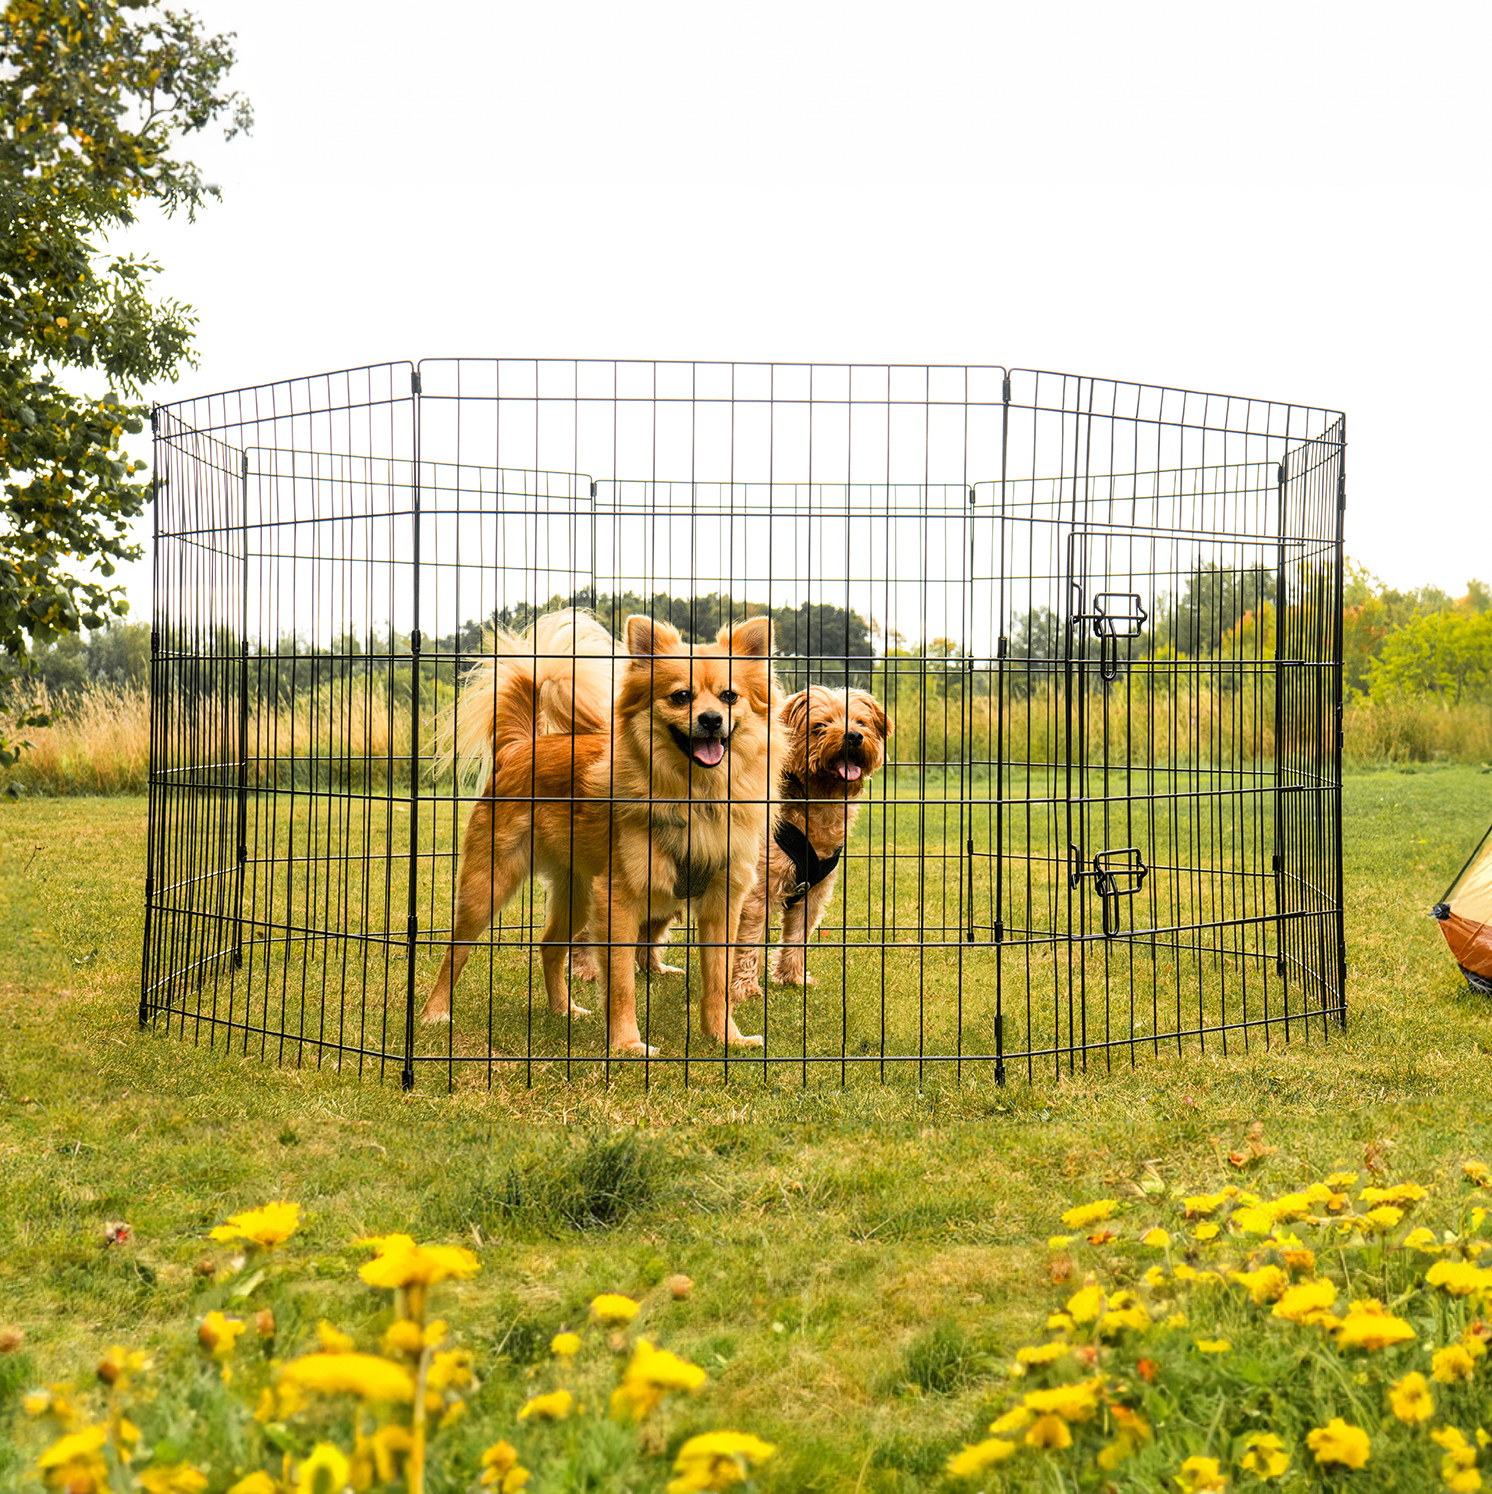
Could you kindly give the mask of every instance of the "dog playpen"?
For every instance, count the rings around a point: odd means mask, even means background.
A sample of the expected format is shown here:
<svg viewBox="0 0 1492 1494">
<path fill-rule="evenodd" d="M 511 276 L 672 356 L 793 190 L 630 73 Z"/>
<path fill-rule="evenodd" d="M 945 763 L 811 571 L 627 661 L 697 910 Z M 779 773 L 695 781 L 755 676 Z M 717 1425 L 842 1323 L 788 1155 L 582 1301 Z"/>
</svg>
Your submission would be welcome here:
<svg viewBox="0 0 1492 1494">
<path fill-rule="evenodd" d="M 1344 418 L 1320 408 L 1001 368 L 440 359 L 370 367 L 176 403 L 156 409 L 151 767 L 141 1024 L 262 1058 L 462 1085 L 576 1072 L 845 1080 L 979 1068 L 1002 1080 L 1178 1052 L 1322 1038 L 1346 1016 L 1339 821 Z M 784 690 L 813 681 L 873 690 L 896 727 L 840 866 L 839 887 L 806 956 L 814 987 L 773 987 L 741 1019 L 765 1047 L 722 1053 L 693 1024 L 701 962 L 692 926 L 676 929 L 669 955 L 684 973 L 638 977 L 638 1012 L 658 1058 L 609 1056 L 603 1017 L 551 1016 L 538 966 L 544 887 L 531 883 L 484 938 L 462 980 L 450 1026 L 416 1021 L 449 935 L 460 835 L 478 787 L 437 769 L 436 722 L 495 621 L 514 628 L 565 604 L 588 606 L 615 631 L 632 611 L 665 617 L 701 641 L 745 612 L 771 612 Z"/>
</svg>

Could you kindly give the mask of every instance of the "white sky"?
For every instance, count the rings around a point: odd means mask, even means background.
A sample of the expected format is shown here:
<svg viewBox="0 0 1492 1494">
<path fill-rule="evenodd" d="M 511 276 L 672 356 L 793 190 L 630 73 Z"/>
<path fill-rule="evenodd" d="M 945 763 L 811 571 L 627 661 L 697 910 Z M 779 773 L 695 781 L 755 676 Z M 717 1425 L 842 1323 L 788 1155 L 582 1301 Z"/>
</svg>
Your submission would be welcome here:
<svg viewBox="0 0 1492 1494">
<path fill-rule="evenodd" d="M 238 31 L 237 83 L 257 109 L 256 131 L 224 147 L 215 128 L 190 148 L 225 195 L 197 221 L 145 222 L 129 242 L 164 261 L 161 290 L 198 308 L 202 367 L 160 400 L 390 359 L 449 355 L 1007 364 L 1342 408 L 1349 418 L 1347 552 L 1396 586 L 1435 582 L 1458 596 L 1470 575 L 1492 578 L 1492 504 L 1477 431 L 1488 407 L 1487 87 L 1492 8 L 1484 4 L 969 4 L 457 3 L 199 0 L 208 26 Z"/>
</svg>

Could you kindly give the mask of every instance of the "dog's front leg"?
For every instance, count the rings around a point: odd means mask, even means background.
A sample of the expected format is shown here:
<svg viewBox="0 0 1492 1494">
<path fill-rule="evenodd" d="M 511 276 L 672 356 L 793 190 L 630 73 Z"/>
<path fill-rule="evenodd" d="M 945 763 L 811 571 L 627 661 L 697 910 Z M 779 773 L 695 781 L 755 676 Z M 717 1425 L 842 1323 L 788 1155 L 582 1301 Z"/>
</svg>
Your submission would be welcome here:
<svg viewBox="0 0 1492 1494">
<path fill-rule="evenodd" d="M 641 918 L 628 889 L 610 882 L 604 889 L 599 889 L 593 923 L 600 935 L 597 949 L 606 983 L 608 1006 L 608 1039 L 611 1049 L 630 1055 L 655 1056 L 659 1049 L 643 1042 L 637 1020 L 635 1003 L 636 949 L 641 927 Z"/>
<path fill-rule="evenodd" d="M 718 875 L 700 903 L 698 924 L 701 940 L 701 1026 L 706 1038 L 731 1045 L 761 1047 L 764 1040 L 760 1035 L 746 1036 L 739 1031 L 730 1010 L 729 993 L 731 958 L 738 935 L 744 891 L 740 889 L 741 868 L 730 868 L 727 875 Z"/>
<path fill-rule="evenodd" d="M 812 925 L 809 918 L 809 901 L 816 887 L 791 907 L 783 910 L 780 941 L 773 960 L 772 979 L 779 984 L 799 986 L 816 984 L 806 969 L 806 941 Z"/>
<path fill-rule="evenodd" d="M 730 1000 L 732 1004 L 753 999 L 762 994 L 758 979 L 761 962 L 761 945 L 764 935 L 767 909 L 769 878 L 769 861 L 768 846 L 764 843 L 755 883 L 745 895 L 741 905 L 736 931 L 732 941 L 732 962 L 730 986 Z"/>
</svg>

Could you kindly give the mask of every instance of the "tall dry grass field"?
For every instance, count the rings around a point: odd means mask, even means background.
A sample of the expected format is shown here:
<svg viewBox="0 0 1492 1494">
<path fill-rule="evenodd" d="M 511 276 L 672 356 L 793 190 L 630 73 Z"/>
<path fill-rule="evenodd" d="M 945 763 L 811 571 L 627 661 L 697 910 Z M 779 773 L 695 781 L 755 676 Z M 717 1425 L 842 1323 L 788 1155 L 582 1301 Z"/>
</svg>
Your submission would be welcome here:
<svg viewBox="0 0 1492 1494">
<path fill-rule="evenodd" d="M 51 695 L 43 684 L 15 702 L 14 717 L 18 720 L 36 714 L 50 715 L 53 724 L 43 727 L 7 726 L 7 733 L 31 744 L 15 767 L 0 773 L 0 788 L 24 793 L 61 794 L 140 794 L 148 787 L 150 734 L 149 691 L 142 685 L 130 684 L 122 686 L 100 685 L 84 693 Z"/>
</svg>

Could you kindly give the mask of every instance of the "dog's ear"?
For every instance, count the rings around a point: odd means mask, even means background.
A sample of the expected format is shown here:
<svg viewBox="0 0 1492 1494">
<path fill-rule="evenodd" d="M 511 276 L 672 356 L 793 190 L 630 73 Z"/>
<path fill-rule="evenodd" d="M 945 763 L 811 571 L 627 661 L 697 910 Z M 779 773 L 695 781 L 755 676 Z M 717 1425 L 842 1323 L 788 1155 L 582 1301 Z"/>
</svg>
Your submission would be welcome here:
<svg viewBox="0 0 1492 1494">
<path fill-rule="evenodd" d="M 866 691 L 865 697 L 872 719 L 883 740 L 889 738 L 893 733 L 895 727 L 877 699 Z"/>
<path fill-rule="evenodd" d="M 727 624 L 717 632 L 717 643 L 734 655 L 765 658 L 770 654 L 772 645 L 772 623 L 770 617 L 758 616 L 733 624 Z"/>
<path fill-rule="evenodd" d="M 806 689 L 796 693 L 785 700 L 779 710 L 779 719 L 787 729 L 792 740 L 801 739 L 806 729 L 808 709 L 809 693 Z"/>
<path fill-rule="evenodd" d="M 666 621 L 651 619 L 641 614 L 633 614 L 625 620 L 624 635 L 628 652 L 635 657 L 645 658 L 667 653 L 677 652 L 681 639 L 680 633 Z"/>
</svg>

